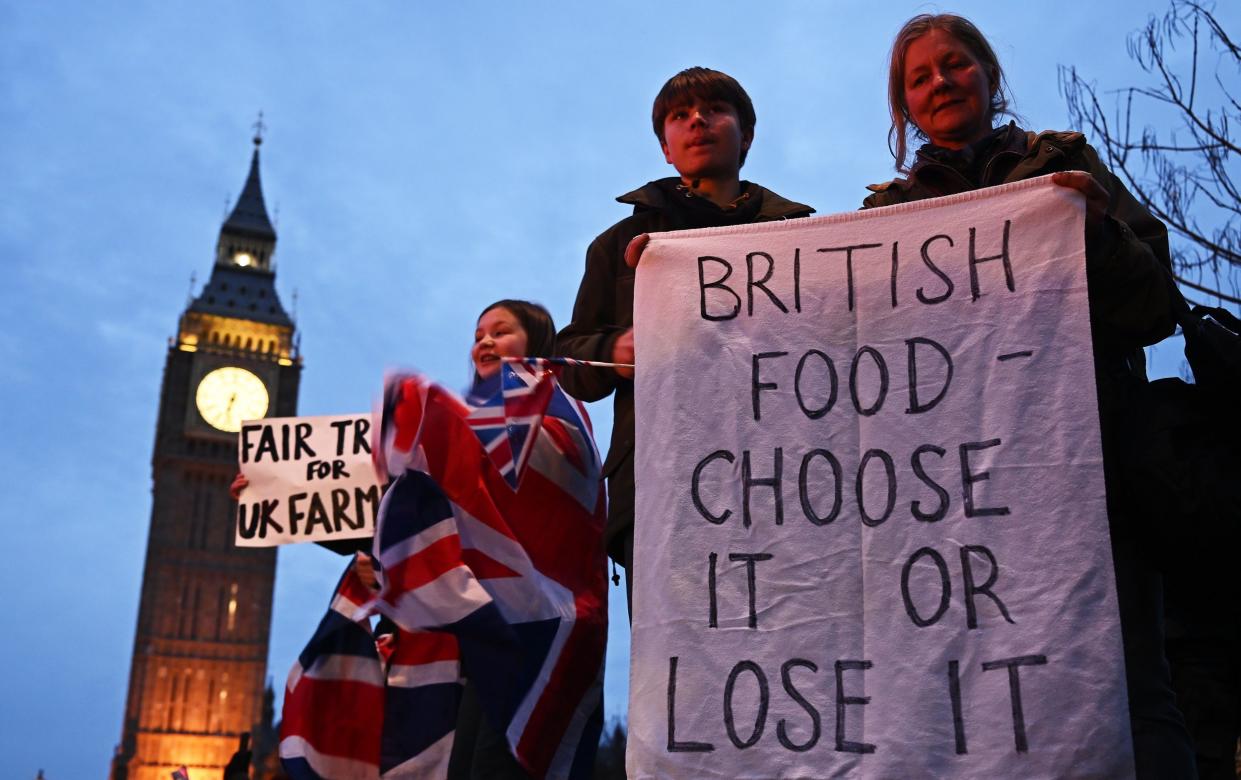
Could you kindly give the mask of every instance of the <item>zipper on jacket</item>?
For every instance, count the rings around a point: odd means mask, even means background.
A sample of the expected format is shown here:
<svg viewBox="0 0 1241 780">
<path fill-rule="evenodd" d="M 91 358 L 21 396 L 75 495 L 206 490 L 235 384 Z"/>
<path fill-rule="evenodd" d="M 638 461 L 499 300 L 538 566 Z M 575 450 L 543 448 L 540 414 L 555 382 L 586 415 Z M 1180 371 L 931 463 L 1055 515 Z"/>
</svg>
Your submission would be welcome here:
<svg viewBox="0 0 1241 780">
<path fill-rule="evenodd" d="M 1024 155 L 1020 153 L 1010 150 L 1003 150 L 989 159 L 984 167 L 981 178 L 982 186 L 994 186 L 986 183 L 990 181 L 990 174 L 993 166 L 997 160 L 1004 156 L 1011 155 L 1017 157 L 1018 163 Z"/>
<path fill-rule="evenodd" d="M 949 172 L 957 181 L 961 183 L 962 188 L 956 192 L 948 192 L 940 191 L 938 195 L 943 196 L 963 192 L 970 191 L 977 188 L 970 183 L 961 173 L 951 166 L 939 162 L 923 156 L 924 164 L 919 167 L 923 170 L 928 168 L 941 169 Z M 918 175 L 916 171 L 912 172 L 916 177 Z"/>
</svg>

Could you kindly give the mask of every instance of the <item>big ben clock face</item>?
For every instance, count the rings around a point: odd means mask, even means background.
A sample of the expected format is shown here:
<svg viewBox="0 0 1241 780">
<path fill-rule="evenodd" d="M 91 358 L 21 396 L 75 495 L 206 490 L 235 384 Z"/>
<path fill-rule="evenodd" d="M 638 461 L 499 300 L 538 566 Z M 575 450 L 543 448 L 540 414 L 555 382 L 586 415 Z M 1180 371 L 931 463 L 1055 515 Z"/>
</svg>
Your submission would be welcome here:
<svg viewBox="0 0 1241 780">
<path fill-rule="evenodd" d="M 240 431 L 242 421 L 262 418 L 269 408 L 269 394 L 261 379 L 253 373 L 240 367 L 227 366 L 213 370 L 204 376 L 198 386 L 195 399 L 198 410 L 203 419 L 218 430 L 233 433 Z"/>
</svg>

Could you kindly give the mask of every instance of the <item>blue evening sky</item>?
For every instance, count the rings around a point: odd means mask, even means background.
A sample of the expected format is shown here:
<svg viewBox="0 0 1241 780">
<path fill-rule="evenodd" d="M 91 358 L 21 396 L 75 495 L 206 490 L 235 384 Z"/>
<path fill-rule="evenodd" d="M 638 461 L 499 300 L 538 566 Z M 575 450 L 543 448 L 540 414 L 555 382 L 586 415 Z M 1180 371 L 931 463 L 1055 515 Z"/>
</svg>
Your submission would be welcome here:
<svg viewBox="0 0 1241 780">
<path fill-rule="evenodd" d="M 1068 120 L 1057 86 L 1057 64 L 1074 64 L 1105 88 L 1131 83 L 1138 74 L 1125 52 L 1125 35 L 1166 6 L 1163 0 L 1104 0 L 1060 5 L 972 1 L 942 6 L 908 2 L 456 2 L 27 2 L 0 0 L 0 385 L 0 463 L 10 496 L 1 584 L 11 603 L 0 649 L 5 693 L 0 699 L 0 777 L 104 777 L 120 734 L 150 508 L 150 459 L 164 353 L 189 293 L 191 273 L 206 280 L 226 203 L 240 191 L 249 162 L 251 126 L 260 108 L 269 127 L 261 165 L 267 204 L 278 221 L 277 284 L 287 308 L 295 290 L 305 363 L 300 406 L 303 415 L 368 410 L 388 366 L 416 367 L 456 388 L 467 382 L 467 354 L 478 310 L 497 297 L 525 297 L 545 302 L 562 325 L 568 319 L 589 240 L 628 212 L 612 198 L 650 179 L 669 174 L 649 125 L 650 100 L 667 77 L 688 65 L 708 65 L 736 75 L 753 97 L 760 121 L 744 175 L 825 214 L 857 208 L 866 184 L 892 177 L 886 142 L 886 57 L 892 34 L 913 12 L 951 10 L 970 16 L 994 42 L 1023 115 L 1034 128 L 1063 128 Z M 269 672 L 277 687 L 322 613 L 343 559 L 304 544 L 280 551 Z M 607 682 L 608 713 L 624 714 L 628 672 L 623 591 L 612 590 L 622 607 L 614 609 Z M 1222 2 L 1221 20 L 1236 33 L 1241 7 Z M 605 443 L 612 416 L 607 402 L 593 407 Z M 1161 348 L 1162 370 L 1178 371 L 1176 349 Z"/>
</svg>

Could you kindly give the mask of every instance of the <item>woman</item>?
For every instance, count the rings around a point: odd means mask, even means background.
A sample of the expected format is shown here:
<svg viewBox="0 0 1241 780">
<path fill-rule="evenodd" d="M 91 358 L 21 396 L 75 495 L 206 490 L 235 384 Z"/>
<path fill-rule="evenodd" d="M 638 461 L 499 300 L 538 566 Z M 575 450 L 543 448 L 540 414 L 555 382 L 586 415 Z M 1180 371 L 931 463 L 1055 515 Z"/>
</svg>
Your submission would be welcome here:
<svg viewBox="0 0 1241 780">
<path fill-rule="evenodd" d="M 1013 122 L 996 127 L 997 118 L 1010 112 L 1003 71 L 988 41 L 971 22 L 954 14 L 918 15 L 902 26 L 891 51 L 888 94 L 892 123 L 888 141 L 902 178 L 871 187 L 864 209 L 953 194 L 1049 174 L 1056 184 L 1080 191 L 1086 198 L 1086 266 L 1109 515 L 1121 619 L 1136 767 L 1139 777 L 1194 777 L 1192 747 L 1172 694 L 1167 665 L 1163 657 L 1161 586 L 1158 573 L 1138 548 L 1134 525 L 1135 508 L 1125 505 L 1116 456 L 1123 452 L 1125 431 L 1121 416 L 1128 391 L 1146 381 L 1143 348 L 1173 333 L 1172 286 L 1166 228 L 1148 213 L 1106 168 L 1080 132 L 1026 132 Z M 912 165 L 906 164 L 909 135 L 927 141 L 915 152 Z"/>
</svg>

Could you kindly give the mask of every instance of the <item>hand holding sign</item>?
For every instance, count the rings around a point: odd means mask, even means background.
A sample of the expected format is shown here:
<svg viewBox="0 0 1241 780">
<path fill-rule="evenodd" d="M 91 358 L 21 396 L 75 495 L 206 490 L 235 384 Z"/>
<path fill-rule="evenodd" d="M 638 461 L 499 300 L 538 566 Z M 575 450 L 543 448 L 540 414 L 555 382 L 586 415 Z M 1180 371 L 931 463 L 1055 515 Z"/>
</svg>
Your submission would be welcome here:
<svg viewBox="0 0 1241 780">
<path fill-rule="evenodd" d="M 270 418 L 244 424 L 239 434 L 240 472 L 230 488 L 238 499 L 236 546 L 266 546 L 305 541 L 331 541 L 372 536 L 381 492 L 371 461 L 370 415 L 345 415 L 332 417 Z"/>
<path fill-rule="evenodd" d="M 1104 218 L 1111 198 L 1108 193 L 1091 174 L 1084 171 L 1062 171 L 1051 174 L 1051 179 L 1056 185 L 1073 189 L 1081 193 L 1085 197 L 1087 208 L 1086 219 L 1089 226 L 1094 227 Z"/>
<path fill-rule="evenodd" d="M 1107 528 L 1087 302 L 1081 200 L 1047 178 L 906 206 L 775 224 L 655 235 L 644 253 L 635 284 L 635 333 L 645 367 L 635 383 L 636 441 L 635 579 L 628 768 L 630 777 L 1119 777 L 1132 772 L 1124 676 Z"/>
</svg>

